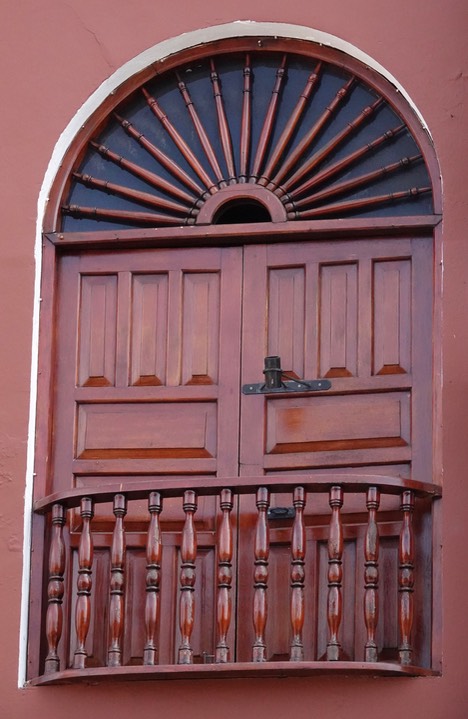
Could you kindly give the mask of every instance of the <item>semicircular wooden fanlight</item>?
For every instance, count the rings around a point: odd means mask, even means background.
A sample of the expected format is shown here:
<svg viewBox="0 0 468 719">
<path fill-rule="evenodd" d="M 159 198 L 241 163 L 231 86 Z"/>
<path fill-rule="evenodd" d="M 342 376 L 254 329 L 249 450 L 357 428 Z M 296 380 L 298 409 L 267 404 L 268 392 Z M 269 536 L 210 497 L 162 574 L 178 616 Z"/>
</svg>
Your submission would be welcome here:
<svg viewBox="0 0 468 719">
<path fill-rule="evenodd" d="M 213 54 L 155 76 L 134 92 L 112 112 L 91 141 L 71 175 L 62 209 L 62 231 L 171 226 L 229 222 L 294 220 L 431 214 L 432 210 L 431 180 L 417 141 L 395 109 L 373 86 L 343 67 L 320 58 L 288 52 L 266 52 L 254 49 L 243 52 Z M 238 196 L 241 208 L 261 206 L 264 212 L 247 212 L 247 221 L 232 203 Z M 225 199 L 233 211 L 220 212 Z"/>
</svg>

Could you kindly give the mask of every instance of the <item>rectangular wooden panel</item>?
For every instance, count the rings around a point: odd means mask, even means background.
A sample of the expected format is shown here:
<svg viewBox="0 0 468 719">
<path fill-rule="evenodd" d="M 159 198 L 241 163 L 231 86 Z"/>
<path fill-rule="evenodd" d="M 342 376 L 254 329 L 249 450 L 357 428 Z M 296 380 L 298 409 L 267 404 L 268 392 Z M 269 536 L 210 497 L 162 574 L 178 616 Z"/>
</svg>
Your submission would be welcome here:
<svg viewBox="0 0 468 719">
<path fill-rule="evenodd" d="M 365 394 L 350 396 L 328 396 L 300 399 L 269 400 L 267 408 L 267 437 L 266 448 L 268 453 L 308 452 L 333 450 L 404 446 L 410 443 L 410 403 L 408 394 L 395 392 L 383 394 Z"/>
<path fill-rule="evenodd" d="M 183 280 L 182 325 L 182 384 L 216 384 L 218 380 L 219 337 L 220 325 L 219 321 L 220 305 L 220 280 L 219 273 L 184 273 Z"/>
<path fill-rule="evenodd" d="M 358 335 L 357 329 L 358 313 L 357 301 L 358 273 L 356 264 L 337 264 L 335 265 L 321 265 L 320 270 L 320 347 L 319 351 L 320 363 L 320 376 L 329 377 L 348 377 L 357 375 L 357 357 Z"/>
<path fill-rule="evenodd" d="M 130 354 L 131 385 L 162 385 L 166 383 L 167 331 L 168 296 L 168 275 L 164 274 L 134 274 L 132 280 L 131 343 Z"/>
<path fill-rule="evenodd" d="M 268 335 L 267 346 L 268 355 L 280 355 L 282 362 L 282 369 L 301 379 L 304 375 L 305 309 L 305 267 L 300 267 L 270 268 L 268 282 Z"/>
<path fill-rule="evenodd" d="M 117 275 L 113 274 L 106 275 L 82 275 L 81 280 L 81 292 L 79 306 L 79 332 L 78 385 L 83 386 L 107 386 L 115 384 L 116 341 L 117 321 Z"/>
<path fill-rule="evenodd" d="M 374 309 L 373 326 L 373 374 L 398 374 L 411 372 L 411 260 L 397 260 L 395 261 L 378 261 L 374 263 L 373 276 L 373 305 Z"/>
<path fill-rule="evenodd" d="M 216 455 L 216 431 L 217 409 L 215 403 L 188 403 L 181 402 L 172 404 L 164 403 L 149 403 L 81 404 L 78 408 L 78 424 L 76 454 L 79 459 L 152 458 L 183 458 L 212 457 Z"/>
</svg>

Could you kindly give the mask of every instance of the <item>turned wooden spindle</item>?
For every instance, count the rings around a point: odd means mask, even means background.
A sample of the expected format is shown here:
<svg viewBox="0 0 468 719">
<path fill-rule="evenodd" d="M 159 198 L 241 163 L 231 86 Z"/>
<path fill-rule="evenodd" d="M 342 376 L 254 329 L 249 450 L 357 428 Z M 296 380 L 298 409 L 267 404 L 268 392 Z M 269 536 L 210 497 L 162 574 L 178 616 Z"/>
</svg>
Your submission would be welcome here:
<svg viewBox="0 0 468 719">
<path fill-rule="evenodd" d="M 54 504 L 52 508 L 52 533 L 49 556 L 48 601 L 46 620 L 46 633 L 48 645 L 48 652 L 45 662 L 45 674 L 59 671 L 60 663 L 57 651 L 62 632 L 63 620 L 63 614 L 62 605 L 64 590 L 65 550 L 63 539 L 63 527 L 65 523 L 65 509 L 59 504 Z"/>
<path fill-rule="evenodd" d="M 195 562 L 197 550 L 197 541 L 193 518 L 197 508 L 197 497 L 195 491 L 187 490 L 184 494 L 183 509 L 186 516 L 182 535 L 180 585 L 180 609 L 179 616 L 181 639 L 178 655 L 178 664 L 191 664 L 193 660 L 193 651 L 190 643 L 194 622 L 195 603 L 194 594 L 195 581 L 196 577 L 195 570 Z"/>
<path fill-rule="evenodd" d="M 243 92 L 242 115 L 240 137 L 240 163 L 239 182 L 246 182 L 248 177 L 250 156 L 251 134 L 251 118 L 252 112 L 251 108 L 252 104 L 251 92 L 252 88 L 252 74 L 250 62 L 250 55 L 246 53 L 245 63 L 243 71 Z"/>
<path fill-rule="evenodd" d="M 254 182 L 260 177 L 262 168 L 267 152 L 276 122 L 281 90 L 286 76 L 286 72 L 287 54 L 283 55 L 280 67 L 277 69 L 275 82 L 273 87 L 270 102 L 264 120 L 258 141 L 256 154 L 253 163 L 252 174 L 249 182 Z"/>
<path fill-rule="evenodd" d="M 159 600 L 160 580 L 160 571 L 162 551 L 162 539 L 159 518 L 162 508 L 162 500 L 159 492 L 154 491 L 150 493 L 148 501 L 148 508 L 150 515 L 150 522 L 147 535 L 146 558 L 146 588 L 145 621 L 146 639 L 144 649 L 143 664 L 148 665 L 153 665 L 157 663 L 157 648 L 155 642 L 155 636 L 159 618 L 160 604 Z"/>
<path fill-rule="evenodd" d="M 79 545 L 78 558 L 77 597 L 75 615 L 76 637 L 76 646 L 73 665 L 74 669 L 85 669 L 87 653 L 85 646 L 90 623 L 91 609 L 92 572 L 93 556 L 93 542 L 90 528 L 90 524 L 94 514 L 93 503 L 92 499 L 86 497 L 81 499 L 81 509 L 82 527 Z"/>
<path fill-rule="evenodd" d="M 231 620 L 232 605 L 231 600 L 232 568 L 232 557 L 233 549 L 232 530 L 230 516 L 233 506 L 232 490 L 222 489 L 220 497 L 220 506 L 223 513 L 218 536 L 218 586 L 217 609 L 218 643 L 217 642 L 215 659 L 217 663 L 224 663 L 230 661 L 230 653 L 227 641 L 227 635 Z"/>
<path fill-rule="evenodd" d="M 117 493 L 114 498 L 113 509 L 115 520 L 111 551 L 110 603 L 109 610 L 109 635 L 108 666 L 120 666 L 122 655 L 121 642 L 124 623 L 124 578 L 125 556 L 125 537 L 123 521 L 127 511 L 127 504 L 125 496 Z"/>
<path fill-rule="evenodd" d="M 293 636 L 291 646 L 290 657 L 291 661 L 303 661 L 304 655 L 302 632 L 304 621 L 304 585 L 305 575 L 304 566 L 306 542 L 304 520 L 303 514 L 306 501 L 306 493 L 303 487 L 295 487 L 293 494 L 293 504 L 295 508 L 295 517 L 292 531 L 291 554 L 291 588 L 292 586 L 290 613 Z"/>
<path fill-rule="evenodd" d="M 254 580 L 254 595 L 253 618 L 255 633 L 255 641 L 253 647 L 253 662 L 266 662 L 266 654 L 265 631 L 267 619 L 267 592 L 269 548 L 269 530 L 267 518 L 267 511 L 270 503 L 268 488 L 260 487 L 257 492 L 256 505 L 258 510 L 256 528 L 254 552 L 255 559 Z"/>
<path fill-rule="evenodd" d="M 379 553 L 379 534 L 376 515 L 380 502 L 380 493 L 377 487 L 368 487 L 366 504 L 368 511 L 368 521 L 365 539 L 364 553 L 365 559 L 364 582 L 365 586 L 364 603 L 364 616 L 367 635 L 365 647 L 365 662 L 376 662 L 378 658 L 377 647 L 375 636 L 378 619 L 379 601 L 378 589 L 379 571 L 378 567 Z"/>
<path fill-rule="evenodd" d="M 338 633 L 342 617 L 342 579 L 343 531 L 340 510 L 343 504 L 343 489 L 339 486 L 333 486 L 330 490 L 329 502 L 332 512 L 330 522 L 328 546 L 328 593 L 327 616 L 329 631 L 329 640 L 327 646 L 327 661 L 339 661 L 341 646 L 338 640 Z"/>
<path fill-rule="evenodd" d="M 221 144 L 226 162 L 230 184 L 235 182 L 236 174 L 231 136 L 222 94 L 220 79 L 216 69 L 214 59 L 210 58 L 210 68 L 211 72 L 210 76 L 213 88 L 213 93 L 215 102 L 218 121 L 218 126 Z"/>
<path fill-rule="evenodd" d="M 400 535 L 399 548 L 399 620 L 401 641 L 399 648 L 399 655 L 401 664 L 411 664 L 412 655 L 411 634 L 414 610 L 413 603 L 414 579 L 414 538 L 412 520 L 414 508 L 414 493 L 410 490 L 402 492 L 401 507 L 403 514 L 403 523 Z"/>
</svg>

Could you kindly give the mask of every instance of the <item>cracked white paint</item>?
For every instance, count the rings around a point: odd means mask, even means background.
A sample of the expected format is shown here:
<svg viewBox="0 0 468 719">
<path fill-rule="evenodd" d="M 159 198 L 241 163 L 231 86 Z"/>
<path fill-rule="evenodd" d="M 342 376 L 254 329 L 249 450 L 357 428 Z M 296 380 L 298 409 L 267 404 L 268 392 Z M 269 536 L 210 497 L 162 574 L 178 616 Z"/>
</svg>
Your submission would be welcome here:
<svg viewBox="0 0 468 719">
<path fill-rule="evenodd" d="M 350 43 L 330 34 L 307 27 L 283 23 L 239 21 L 193 31 L 161 42 L 145 51 L 124 65 L 105 80 L 80 108 L 61 135 L 55 147 L 44 178 L 38 201 L 35 253 L 36 270 L 33 320 L 30 402 L 24 518 L 23 572 L 18 684 L 21 689 L 25 684 L 26 675 L 31 535 L 31 521 L 33 490 L 35 422 L 37 395 L 38 352 L 42 233 L 42 225 L 49 194 L 59 168 L 71 143 L 88 119 L 109 95 L 136 73 L 184 49 L 201 45 L 217 40 L 243 36 L 259 36 L 294 38 L 335 48 L 355 58 L 376 71 L 388 80 L 406 100 L 415 113 L 424 129 L 428 131 L 423 117 L 402 86 L 384 67 Z M 98 44 L 104 59 L 112 70 L 112 65 L 98 37 L 77 14 L 77 19 L 85 30 L 93 36 Z"/>
</svg>

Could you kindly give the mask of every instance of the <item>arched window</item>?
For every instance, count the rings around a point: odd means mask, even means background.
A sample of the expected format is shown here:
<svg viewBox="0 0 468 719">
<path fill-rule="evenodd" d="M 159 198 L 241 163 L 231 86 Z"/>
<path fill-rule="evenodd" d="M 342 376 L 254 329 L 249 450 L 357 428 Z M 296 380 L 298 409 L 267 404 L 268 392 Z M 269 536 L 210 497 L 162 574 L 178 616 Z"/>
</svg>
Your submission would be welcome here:
<svg viewBox="0 0 468 719">
<path fill-rule="evenodd" d="M 431 143 L 405 102 L 385 79 L 342 52 L 292 39 L 250 37 L 214 42 L 169 57 L 116 90 L 78 136 L 56 180 L 46 220 L 40 392 L 33 540 L 47 551 L 48 580 L 37 550 L 32 583 L 35 596 L 30 618 L 31 678 L 38 684 L 77 678 L 155 674 L 304 674 L 327 671 L 423 675 L 438 670 L 433 622 L 437 592 L 433 563 L 434 501 L 442 492 L 434 476 L 434 382 L 433 345 L 435 228 L 440 220 L 440 193 Z"/>
</svg>

